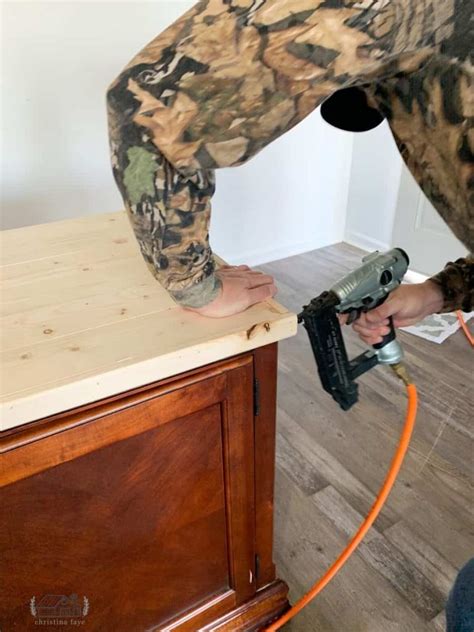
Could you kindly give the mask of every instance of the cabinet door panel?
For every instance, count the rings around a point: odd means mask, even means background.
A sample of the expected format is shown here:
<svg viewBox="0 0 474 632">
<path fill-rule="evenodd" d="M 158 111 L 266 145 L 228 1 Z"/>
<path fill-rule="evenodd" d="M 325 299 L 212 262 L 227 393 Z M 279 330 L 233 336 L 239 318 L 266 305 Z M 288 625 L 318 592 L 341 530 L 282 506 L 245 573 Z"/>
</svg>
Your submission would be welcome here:
<svg viewBox="0 0 474 632">
<path fill-rule="evenodd" d="M 111 416 L 128 427 L 136 422 L 138 435 L 114 430 L 121 439 L 103 441 L 103 428 L 111 429 L 110 415 L 61 432 L 36 441 L 36 452 L 32 454 L 32 443 L 21 445 L 14 452 L 26 449 L 39 460 L 49 451 L 48 442 L 54 440 L 55 451 L 62 445 L 66 453 L 76 439 L 90 450 L 79 449 L 77 458 L 56 459 L 57 465 L 42 469 L 1 489 L 2 523 L 0 529 L 3 587 L 1 593 L 2 621 L 7 629 L 37 629 L 28 604 L 34 595 L 38 604 L 44 595 L 78 595 L 81 605 L 86 595 L 90 610 L 83 619 L 87 629 L 129 632 L 168 628 L 196 629 L 193 609 L 202 623 L 242 602 L 256 591 L 253 577 L 254 533 L 253 504 L 253 430 L 251 404 L 252 366 L 249 360 L 244 365 L 225 373 L 225 388 L 220 388 L 220 401 L 208 406 L 208 396 L 215 380 L 222 382 L 222 375 L 197 382 L 190 398 L 194 412 L 171 420 L 166 397 L 176 398 L 176 390 L 152 400 L 147 396 L 147 427 L 141 425 L 140 403 L 128 410 L 125 423 L 123 410 Z M 168 411 L 165 424 L 162 412 Z M 94 450 L 96 440 L 102 447 Z M 11 463 L 18 463 L 18 453 Z M 199 409 L 200 397 L 205 406 Z"/>
</svg>

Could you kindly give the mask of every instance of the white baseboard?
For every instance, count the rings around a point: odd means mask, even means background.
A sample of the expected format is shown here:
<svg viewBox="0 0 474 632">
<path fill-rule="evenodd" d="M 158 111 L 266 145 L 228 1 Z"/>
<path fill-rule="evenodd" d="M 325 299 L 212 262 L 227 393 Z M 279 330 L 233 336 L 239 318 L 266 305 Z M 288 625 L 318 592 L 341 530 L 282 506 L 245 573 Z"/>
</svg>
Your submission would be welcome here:
<svg viewBox="0 0 474 632">
<path fill-rule="evenodd" d="M 365 250 L 370 251 L 378 250 L 381 251 L 387 250 L 391 248 L 389 244 L 376 240 L 364 234 L 354 231 L 347 231 L 344 238 L 344 241 L 350 244 Z M 404 282 L 409 283 L 421 283 L 430 278 L 426 275 L 409 269 L 405 275 Z"/>
<path fill-rule="evenodd" d="M 350 230 L 345 233 L 344 237 L 344 241 L 352 245 L 368 251 L 381 250 L 379 251 L 387 250 L 390 248 L 389 244 L 372 238 L 362 233 L 355 231 L 350 231 Z"/>
<path fill-rule="evenodd" d="M 409 269 L 406 273 L 404 278 L 404 282 L 409 283 L 415 284 L 416 283 L 421 283 L 425 281 L 429 278 L 428 276 Z"/>
<path fill-rule="evenodd" d="M 257 250 L 244 252 L 236 256 L 228 255 L 223 257 L 229 264 L 234 265 L 245 264 L 251 266 L 255 266 L 301 254 L 339 242 L 343 239 L 338 239 L 328 242 L 319 242 L 315 240 L 301 242 L 264 250 Z"/>
<path fill-rule="evenodd" d="M 319 242 L 312 240 L 264 250 L 257 250 L 245 252 L 237 256 L 225 256 L 223 257 L 229 264 L 234 265 L 245 264 L 251 266 L 256 266 L 270 262 L 301 254 L 340 242 L 342 240 L 337 240 L 331 243 Z M 343 241 L 367 251 L 371 251 L 378 250 L 382 251 L 390 249 L 390 245 L 384 243 L 370 238 L 359 233 L 353 232 L 346 234 Z M 410 269 L 405 273 L 404 283 L 421 283 L 428 279 L 428 276 Z"/>
</svg>

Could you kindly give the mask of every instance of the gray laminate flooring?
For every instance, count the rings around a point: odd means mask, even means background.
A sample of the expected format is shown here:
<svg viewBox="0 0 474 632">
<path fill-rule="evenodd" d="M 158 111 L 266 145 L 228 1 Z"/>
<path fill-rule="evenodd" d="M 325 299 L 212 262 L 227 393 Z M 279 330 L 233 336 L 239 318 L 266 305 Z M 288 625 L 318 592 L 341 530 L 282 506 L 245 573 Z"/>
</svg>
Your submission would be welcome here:
<svg viewBox="0 0 474 632">
<path fill-rule="evenodd" d="M 473 498 L 473 424 L 471 386 L 474 353 L 460 331 L 440 346 L 402 332 L 399 336 L 404 346 L 407 363 L 419 389 L 420 407 L 412 444 L 398 481 L 383 512 L 363 544 L 331 584 L 286 629 L 290 631 L 357 632 L 421 632 L 445 630 L 443 606 L 457 571 L 474 553 Z M 349 412 L 343 412 L 320 387 L 305 331 L 300 327 L 297 337 L 280 343 L 279 361 L 277 464 L 275 511 L 275 559 L 280 577 L 288 582 L 293 603 L 336 558 L 370 508 L 395 449 L 404 418 L 406 400 L 403 385 L 385 368 L 378 367 L 359 379 L 360 403 Z M 279 290 L 278 300 L 294 311 L 359 264 L 363 251 L 346 244 L 339 244 L 259 267 L 275 276 Z M 344 334 L 351 358 L 365 347 L 348 327 Z"/>
</svg>

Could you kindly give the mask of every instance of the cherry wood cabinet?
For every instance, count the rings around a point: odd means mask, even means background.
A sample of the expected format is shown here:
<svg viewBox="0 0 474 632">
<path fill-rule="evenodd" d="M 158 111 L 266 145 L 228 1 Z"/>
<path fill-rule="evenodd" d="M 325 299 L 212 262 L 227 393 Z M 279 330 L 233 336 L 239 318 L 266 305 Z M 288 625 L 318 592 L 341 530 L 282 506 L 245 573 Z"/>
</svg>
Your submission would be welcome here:
<svg viewBox="0 0 474 632">
<path fill-rule="evenodd" d="M 125 211 L 87 216 L 2 232 L 0 271 L 2 277 L 0 379 L 0 632 L 81 627 L 92 632 L 209 631 L 259 630 L 287 607 L 287 586 L 276 579 L 272 556 L 272 540 L 277 342 L 296 333 L 297 317 L 271 298 L 227 319 L 208 319 L 178 306 L 145 266 Z"/>
<path fill-rule="evenodd" d="M 80 626 L 85 630 L 107 632 L 259 630 L 287 608 L 287 585 L 276 579 L 272 556 L 272 516 L 275 439 L 275 404 L 277 347 L 276 343 L 59 414 L 12 428 L 1 434 L 1 546 L 0 627 L 1 631 Z"/>
</svg>

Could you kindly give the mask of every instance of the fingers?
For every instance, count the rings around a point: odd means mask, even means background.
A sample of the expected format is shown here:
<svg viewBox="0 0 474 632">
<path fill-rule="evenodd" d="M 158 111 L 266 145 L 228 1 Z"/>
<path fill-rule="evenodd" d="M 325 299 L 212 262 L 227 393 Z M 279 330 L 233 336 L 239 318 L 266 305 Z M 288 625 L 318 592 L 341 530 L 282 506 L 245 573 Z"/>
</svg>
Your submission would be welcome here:
<svg viewBox="0 0 474 632">
<path fill-rule="evenodd" d="M 381 343 L 384 336 L 390 333 L 389 321 L 388 318 L 380 319 L 370 321 L 367 317 L 371 312 L 364 314 L 352 325 L 354 330 L 365 343 L 371 345 Z"/>
<path fill-rule="evenodd" d="M 274 278 L 271 276 L 258 271 L 251 270 L 248 266 L 243 265 L 241 266 L 229 266 L 218 269 L 220 273 L 227 278 L 239 278 L 244 280 L 246 288 L 250 289 L 264 285 L 269 285 L 274 284 Z"/>
<path fill-rule="evenodd" d="M 255 288 L 264 285 L 274 285 L 274 280 L 272 276 L 260 273 L 256 274 L 249 274 L 247 280 L 249 289 Z"/>
<path fill-rule="evenodd" d="M 382 317 L 378 314 L 374 314 L 375 310 L 371 310 L 373 311 L 368 312 L 355 322 L 361 322 L 365 327 L 370 328 L 378 328 L 389 324 L 389 319 L 385 317 Z"/>
<path fill-rule="evenodd" d="M 250 289 L 249 289 L 248 293 L 249 305 L 250 306 L 263 301 L 267 299 L 275 296 L 277 292 L 277 287 L 273 284 L 268 285 L 264 285 Z"/>
<path fill-rule="evenodd" d="M 250 270 L 249 266 L 245 265 L 234 266 L 228 265 L 227 264 L 218 268 L 218 271 L 229 271 L 231 270 L 248 271 Z"/>
<path fill-rule="evenodd" d="M 269 276 L 261 272 L 248 269 L 245 270 L 236 268 L 230 268 L 222 271 L 222 273 L 226 276 L 239 277 L 243 278 L 247 278 L 259 276 Z"/>
<path fill-rule="evenodd" d="M 420 320 L 419 316 L 415 318 L 408 318 L 394 319 L 394 327 L 398 328 L 400 327 L 404 327 L 411 326 L 417 324 Z"/>
<path fill-rule="evenodd" d="M 372 346 L 376 344 L 378 344 L 382 342 L 383 338 L 382 336 L 372 336 L 368 337 L 360 336 L 363 341 L 368 345 Z"/>
<path fill-rule="evenodd" d="M 253 305 L 276 295 L 277 289 L 272 276 L 252 270 L 247 265 L 233 266 L 226 265 L 215 271 L 222 283 L 222 290 L 216 298 L 208 304 L 200 308 L 193 308 L 192 310 L 203 316 L 215 318 L 224 318 L 244 311 Z"/>
<path fill-rule="evenodd" d="M 387 335 L 390 331 L 390 327 L 385 325 L 378 327 L 368 327 L 354 323 L 353 328 L 357 333 L 367 335 Z"/>
<path fill-rule="evenodd" d="M 217 274 L 227 277 L 235 277 L 246 278 L 250 276 L 262 275 L 263 273 L 256 271 L 251 270 L 248 266 L 242 266 L 236 267 L 229 266 L 217 269 Z"/>
<path fill-rule="evenodd" d="M 363 313 L 353 324 L 352 322 L 352 327 L 357 331 L 361 329 L 376 331 L 380 330 L 383 327 L 389 327 L 389 319 L 387 318 L 382 319 L 378 318 L 373 318 L 369 319 L 368 317 L 371 312 Z"/>
<path fill-rule="evenodd" d="M 260 272 L 248 271 L 230 270 L 225 272 L 225 276 L 229 278 L 238 278 L 244 280 L 248 285 L 248 287 L 252 287 L 263 284 L 273 282 L 273 278 L 269 275 Z"/>
<path fill-rule="evenodd" d="M 382 341 L 382 337 L 389 333 L 389 317 L 392 317 L 394 326 L 397 327 L 404 327 L 414 324 L 420 320 L 425 312 L 424 300 L 420 288 L 416 286 L 401 286 L 394 291 L 382 305 L 364 314 L 353 324 L 353 328 L 366 343 L 371 345 L 376 344 Z"/>
<path fill-rule="evenodd" d="M 389 321 L 389 317 L 397 313 L 401 308 L 400 301 L 397 296 L 391 295 L 382 305 L 361 315 L 359 319 L 352 325 L 354 330 L 366 344 L 373 345 L 382 342 L 384 336 L 390 333 Z M 399 326 L 395 317 L 393 325 Z"/>
<path fill-rule="evenodd" d="M 390 330 L 387 328 L 383 328 L 380 330 L 375 330 L 361 329 L 355 330 L 361 339 L 368 344 L 376 344 L 382 341 L 383 337 L 388 334 Z"/>
<path fill-rule="evenodd" d="M 272 297 L 276 295 L 277 291 L 275 284 L 274 278 L 270 275 L 251 269 L 248 265 L 230 266 L 226 265 L 219 268 L 218 272 L 225 284 L 225 278 L 230 282 L 238 280 L 245 293 L 245 301 L 248 307 Z"/>
<path fill-rule="evenodd" d="M 387 300 L 380 306 L 366 313 L 367 323 L 376 325 L 386 320 L 391 316 L 394 316 L 403 306 L 403 300 L 397 292 L 390 294 Z"/>
</svg>

